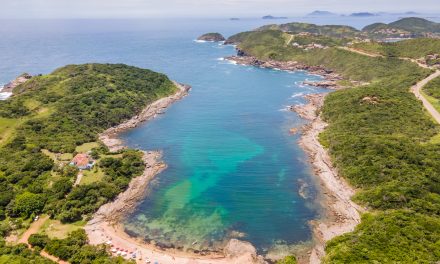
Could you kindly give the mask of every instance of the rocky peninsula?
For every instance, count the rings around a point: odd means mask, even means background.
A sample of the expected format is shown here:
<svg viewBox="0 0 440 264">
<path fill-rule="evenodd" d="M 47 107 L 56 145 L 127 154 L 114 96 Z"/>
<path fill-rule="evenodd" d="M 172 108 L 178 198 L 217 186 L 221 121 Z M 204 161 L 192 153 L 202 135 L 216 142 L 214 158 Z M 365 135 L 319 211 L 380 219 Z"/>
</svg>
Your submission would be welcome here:
<svg viewBox="0 0 440 264">
<path fill-rule="evenodd" d="M 24 73 L 22 74 L 12 81 L 5 85 L 4 86 L 2 90 L 1 88 L 1 92 L 3 92 L 12 93 L 15 88 L 21 84 L 32 78 L 32 75 L 31 75 L 27 73 Z"/>
<path fill-rule="evenodd" d="M 306 71 L 311 74 L 322 76 L 326 80 L 324 81 L 316 82 L 306 81 L 302 84 L 323 87 L 331 89 L 338 89 L 342 88 L 338 82 L 344 79 L 338 74 L 333 71 L 322 66 L 311 66 L 295 61 L 287 61 L 265 60 L 261 60 L 247 54 L 241 50 L 237 50 L 237 56 L 231 56 L 224 58 L 227 60 L 232 61 L 238 64 L 258 67 L 265 68 L 275 69 L 287 71 Z"/>
</svg>

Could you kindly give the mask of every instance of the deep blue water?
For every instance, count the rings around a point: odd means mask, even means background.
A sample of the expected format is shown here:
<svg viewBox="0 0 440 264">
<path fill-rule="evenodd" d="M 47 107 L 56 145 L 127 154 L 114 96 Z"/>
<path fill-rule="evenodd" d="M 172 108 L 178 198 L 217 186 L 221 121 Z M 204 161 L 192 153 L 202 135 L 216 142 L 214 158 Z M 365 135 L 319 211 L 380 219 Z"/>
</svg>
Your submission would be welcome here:
<svg viewBox="0 0 440 264">
<path fill-rule="evenodd" d="M 300 126 L 304 122 L 295 114 L 284 109 L 288 105 L 304 103 L 301 95 L 324 91 L 316 88 L 298 86 L 300 80 L 319 78 L 303 72 L 292 73 L 234 65 L 219 59 L 235 53 L 234 48 L 213 43 L 198 43 L 193 40 L 202 33 L 216 31 L 229 35 L 254 28 L 267 23 L 284 23 L 288 21 L 267 21 L 250 19 L 241 21 L 213 20 L 61 20 L 18 21 L 5 20 L 0 23 L 0 83 L 6 83 L 22 72 L 37 73 L 48 73 L 66 64 L 94 62 L 125 63 L 166 73 L 174 80 L 193 86 L 189 96 L 176 103 L 158 118 L 124 134 L 123 138 L 129 146 L 146 149 L 162 149 L 168 169 L 157 177 L 151 189 L 151 193 L 131 216 L 126 221 L 127 229 L 140 235 L 160 242 L 186 247 L 201 248 L 221 246 L 223 241 L 240 233 L 262 251 L 267 250 L 275 244 L 294 244 L 311 239 L 311 232 L 307 222 L 317 217 L 319 210 L 313 203 L 315 189 L 307 159 L 297 144 L 298 136 L 289 135 L 289 128 Z M 395 19 L 390 17 L 356 19 L 339 17 L 335 18 L 299 18 L 294 20 L 333 24 L 348 24 L 359 28 L 372 22 L 381 21 L 389 22 Z M 310 199 L 304 199 L 298 194 L 299 188 L 305 183 L 309 185 Z"/>
</svg>

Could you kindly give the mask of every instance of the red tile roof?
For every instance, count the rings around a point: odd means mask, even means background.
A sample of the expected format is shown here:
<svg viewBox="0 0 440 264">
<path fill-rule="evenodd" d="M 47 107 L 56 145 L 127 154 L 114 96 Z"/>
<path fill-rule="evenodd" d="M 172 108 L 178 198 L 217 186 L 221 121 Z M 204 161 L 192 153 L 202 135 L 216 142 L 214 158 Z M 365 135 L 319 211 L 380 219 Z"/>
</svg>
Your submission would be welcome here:
<svg viewBox="0 0 440 264">
<path fill-rule="evenodd" d="M 79 154 L 78 154 L 73 158 L 72 163 L 73 163 L 78 167 L 86 167 L 89 163 L 89 158 L 87 154 L 81 153 Z"/>
</svg>

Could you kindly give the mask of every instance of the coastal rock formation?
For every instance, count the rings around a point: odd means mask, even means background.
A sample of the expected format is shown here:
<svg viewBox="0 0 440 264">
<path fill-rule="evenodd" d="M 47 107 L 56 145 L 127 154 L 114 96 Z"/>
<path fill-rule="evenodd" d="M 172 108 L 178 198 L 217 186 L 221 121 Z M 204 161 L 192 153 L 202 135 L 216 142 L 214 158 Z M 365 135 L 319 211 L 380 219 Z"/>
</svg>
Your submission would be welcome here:
<svg viewBox="0 0 440 264">
<path fill-rule="evenodd" d="M 14 89 L 14 88 L 32 78 L 32 76 L 31 75 L 27 73 L 23 73 L 14 80 L 9 83 L 5 85 L 1 91 L 4 92 L 8 92 L 12 93 Z"/>
<path fill-rule="evenodd" d="M 225 41 L 225 40 L 224 36 L 219 33 L 208 33 L 199 37 L 197 40 L 202 41 L 218 42 Z"/>
<path fill-rule="evenodd" d="M 360 212 L 365 210 L 353 202 L 351 198 L 356 192 L 344 179 L 340 177 L 336 169 L 333 165 L 328 152 L 319 142 L 319 135 L 327 127 L 327 123 L 321 119 L 319 112 L 323 105 L 326 94 L 311 94 L 304 97 L 309 102 L 304 105 L 291 106 L 291 109 L 296 112 L 303 118 L 312 121 L 304 127 L 302 136 L 299 142 L 301 147 L 306 151 L 313 166 L 314 170 L 320 181 L 321 187 L 324 191 L 323 201 L 320 201 L 327 206 L 326 208 L 325 217 L 319 220 L 315 220 L 311 222 L 316 243 L 310 254 L 309 264 L 321 263 L 321 259 L 325 254 L 325 243 L 336 236 L 353 231 L 356 226 L 360 223 Z"/>
<path fill-rule="evenodd" d="M 224 58 L 231 61 L 233 61 L 238 64 L 254 66 L 263 68 L 267 68 L 283 70 L 288 71 L 298 71 L 300 70 L 307 71 L 311 74 L 319 75 L 324 77 L 325 81 L 319 82 L 304 82 L 304 84 L 335 89 L 342 88 L 336 83 L 341 80 L 343 80 L 341 76 L 333 71 L 322 66 L 311 66 L 295 61 L 282 61 L 268 60 L 264 61 L 248 55 L 244 52 L 240 50 L 237 50 L 237 56 L 232 56 Z"/>
<path fill-rule="evenodd" d="M 326 80 L 324 81 L 303 81 L 302 84 L 305 85 L 311 86 L 320 87 L 331 89 L 339 88 L 338 87 L 338 85 L 336 81 Z"/>
<path fill-rule="evenodd" d="M 236 239 L 231 239 L 226 246 L 224 250 L 225 257 L 235 261 L 233 263 L 252 263 L 259 264 L 268 263 L 260 256 L 258 256 L 256 250 L 254 246 L 248 242 L 241 241 Z"/>
</svg>

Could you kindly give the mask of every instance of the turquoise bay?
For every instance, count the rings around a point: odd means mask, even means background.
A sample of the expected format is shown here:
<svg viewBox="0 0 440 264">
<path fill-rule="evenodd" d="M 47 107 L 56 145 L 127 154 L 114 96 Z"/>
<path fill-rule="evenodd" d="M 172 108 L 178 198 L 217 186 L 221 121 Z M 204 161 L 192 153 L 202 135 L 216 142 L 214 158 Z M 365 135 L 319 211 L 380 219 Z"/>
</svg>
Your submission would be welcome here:
<svg viewBox="0 0 440 264">
<path fill-rule="evenodd" d="M 132 147 L 163 150 L 168 169 L 158 176 L 147 197 L 124 223 L 128 233 L 143 237 L 147 241 L 153 240 L 162 246 L 190 248 L 200 250 L 220 248 L 230 237 L 237 237 L 251 242 L 262 252 L 269 250 L 275 245 L 289 245 L 309 240 L 312 235 L 307 221 L 317 218 L 317 208 L 313 207 L 313 195 L 307 200 L 298 194 L 302 185 L 309 185 L 309 193 L 314 193 L 309 166 L 303 152 L 297 145 L 298 136 L 289 135 L 290 127 L 299 127 L 303 122 L 295 113 L 285 110 L 288 105 L 303 103 L 302 95 L 321 91 L 315 88 L 300 86 L 301 80 L 317 78 L 302 72 L 293 73 L 235 65 L 219 58 L 235 53 L 233 47 L 220 45 L 216 43 L 198 43 L 191 41 L 187 43 L 201 58 L 196 65 L 190 66 L 194 73 L 188 83 L 194 86 L 189 96 L 172 106 L 164 115 L 122 135 L 125 142 Z"/>
</svg>

